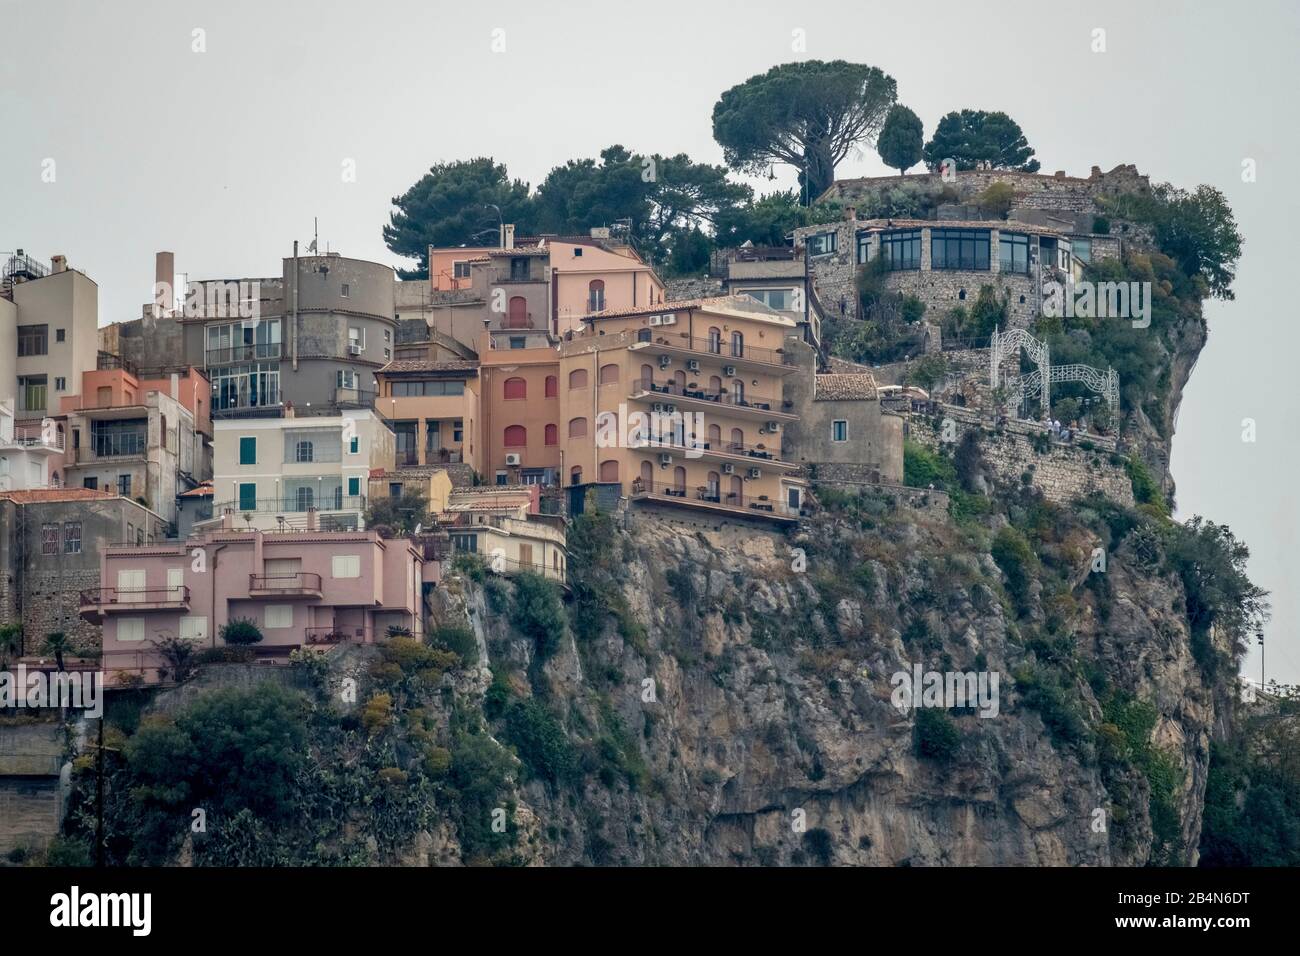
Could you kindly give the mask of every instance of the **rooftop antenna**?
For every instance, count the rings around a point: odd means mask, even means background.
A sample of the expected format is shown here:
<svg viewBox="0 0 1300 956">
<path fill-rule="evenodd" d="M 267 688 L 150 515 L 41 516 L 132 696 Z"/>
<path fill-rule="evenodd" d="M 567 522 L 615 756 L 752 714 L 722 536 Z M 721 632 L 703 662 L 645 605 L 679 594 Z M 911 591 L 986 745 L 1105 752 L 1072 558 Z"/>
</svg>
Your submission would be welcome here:
<svg viewBox="0 0 1300 956">
<path fill-rule="evenodd" d="M 313 231 L 314 237 L 312 241 L 307 247 L 307 251 L 318 255 L 318 218 L 313 216 Z"/>
</svg>

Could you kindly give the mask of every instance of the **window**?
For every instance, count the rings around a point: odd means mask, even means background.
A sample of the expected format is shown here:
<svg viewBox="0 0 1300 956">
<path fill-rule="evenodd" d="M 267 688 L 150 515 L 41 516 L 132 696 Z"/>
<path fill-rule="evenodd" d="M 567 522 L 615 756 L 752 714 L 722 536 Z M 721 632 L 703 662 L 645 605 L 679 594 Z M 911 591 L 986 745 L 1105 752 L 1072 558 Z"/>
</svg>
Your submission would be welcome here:
<svg viewBox="0 0 1300 956">
<path fill-rule="evenodd" d="M 256 449 L 257 441 L 256 437 L 245 436 L 241 436 L 239 440 L 239 465 L 252 465 L 256 464 Z"/>
<path fill-rule="evenodd" d="M 599 480 L 603 482 L 615 482 L 619 481 L 619 461 L 611 460 L 602 461 L 599 466 Z"/>
<path fill-rule="evenodd" d="M 545 427 L 545 445 L 550 446 L 558 445 L 558 427 L 554 424 L 547 424 Z"/>
<path fill-rule="evenodd" d="M 283 629 L 293 627 L 293 605 L 266 605 L 264 613 L 264 625 L 266 629 Z"/>
<path fill-rule="evenodd" d="M 586 369 L 573 369 L 569 375 L 569 389 L 579 389 L 586 388 L 588 384 L 588 374 Z"/>
<path fill-rule="evenodd" d="M 401 482 L 390 482 L 388 488 L 388 493 L 390 498 L 399 498 L 402 496 L 403 486 Z"/>
<path fill-rule="evenodd" d="M 527 281 L 529 278 L 529 259 L 525 257 L 516 257 L 511 259 L 510 264 L 510 279 L 516 281 Z"/>
<path fill-rule="evenodd" d="M 990 269 L 990 232 L 986 230 L 933 229 L 931 233 L 932 253 L 932 268 L 936 270 L 961 270 L 982 271 Z"/>
<path fill-rule="evenodd" d="M 349 347 L 349 352 L 359 352 L 365 350 L 365 330 L 362 328 L 349 327 L 348 331 Z"/>
<path fill-rule="evenodd" d="M 184 568 L 169 568 L 166 575 L 167 583 L 167 599 L 173 601 L 179 601 L 183 599 L 184 593 Z"/>
<path fill-rule="evenodd" d="M 130 642 L 143 641 L 145 636 L 144 625 L 144 619 L 140 617 L 129 618 L 125 617 L 117 619 L 117 640 L 121 642 Z"/>
<path fill-rule="evenodd" d="M 98 490 L 98 478 L 93 476 L 91 477 L 87 477 L 83 479 L 83 487 L 92 490 Z"/>
<path fill-rule="evenodd" d="M 517 336 L 513 336 L 509 338 L 509 349 L 522 349 L 526 348 L 526 341 L 525 337 Z"/>
<path fill-rule="evenodd" d="M 1084 264 L 1091 264 L 1091 239 L 1075 237 L 1071 241 L 1071 249 L 1074 257 Z"/>
<path fill-rule="evenodd" d="M 834 420 L 832 423 L 832 441 L 840 443 L 848 441 L 848 425 L 847 420 Z"/>
<path fill-rule="evenodd" d="M 529 567 L 534 564 L 533 553 L 533 548 L 531 544 L 519 543 L 519 557 L 518 562 L 521 567 Z"/>
<path fill-rule="evenodd" d="M 871 234 L 867 232 L 859 232 L 856 237 L 856 262 L 859 264 L 865 264 L 869 261 L 870 255 L 870 242 Z"/>
<path fill-rule="evenodd" d="M 41 533 L 42 537 L 42 554 L 47 554 L 51 555 L 59 553 L 59 525 L 56 523 L 47 523 L 42 525 Z"/>
<path fill-rule="evenodd" d="M 555 376 L 547 376 L 545 380 L 544 397 L 549 398 L 558 397 L 558 378 Z"/>
<path fill-rule="evenodd" d="M 579 438 L 587 436 L 587 419 L 584 417 L 579 417 L 570 420 L 568 426 L 568 434 L 569 438 Z"/>
<path fill-rule="evenodd" d="M 360 497 L 360 478 L 355 476 L 348 478 L 348 489 L 347 494 L 351 497 Z"/>
<path fill-rule="evenodd" d="M 787 289 L 745 289 L 739 290 L 740 294 L 748 295 L 770 308 L 777 311 L 790 310 L 793 290 Z"/>
<path fill-rule="evenodd" d="M 809 256 L 819 256 L 833 253 L 837 247 L 837 232 L 828 232 L 810 236 L 807 240 L 807 252 Z"/>
<path fill-rule="evenodd" d="M 47 403 L 47 375 L 33 375 L 31 376 L 20 376 L 17 381 L 19 397 L 21 402 L 19 411 L 45 411 Z"/>
<path fill-rule="evenodd" d="M 920 269 L 921 263 L 921 230 L 908 230 L 883 233 L 880 238 L 880 255 L 884 262 L 884 268 L 895 271 Z"/>
<path fill-rule="evenodd" d="M 341 295 L 344 299 L 350 297 L 350 284 L 344 282 L 341 287 Z"/>
<path fill-rule="evenodd" d="M 799 488 L 795 487 L 788 487 L 787 492 L 788 497 L 787 501 L 789 509 L 793 511 L 799 511 L 801 504 L 801 493 Z"/>
<path fill-rule="evenodd" d="M 453 261 L 453 278 L 458 279 L 463 279 L 470 278 L 470 263 L 467 261 Z"/>
<path fill-rule="evenodd" d="M 599 312 L 605 310 L 605 285 L 602 279 L 593 279 L 589 284 L 588 312 Z"/>
<path fill-rule="evenodd" d="M 609 364 L 601 366 L 599 370 L 598 381 L 600 385 L 613 384 L 619 382 L 619 366 L 616 364 Z"/>
<path fill-rule="evenodd" d="M 48 324 L 19 326 L 17 331 L 18 357 L 48 355 Z"/>
<path fill-rule="evenodd" d="M 360 555 L 334 555 L 332 559 L 332 578 L 360 578 Z"/>
<path fill-rule="evenodd" d="M 188 615 L 180 618 L 179 637 L 184 640 L 203 640 L 207 638 L 207 617 L 200 615 L 196 616 Z"/>
<path fill-rule="evenodd" d="M 525 447 L 527 439 L 526 436 L 526 427 L 519 425 L 511 425 L 506 428 L 504 432 L 504 445 L 507 447 Z"/>
<path fill-rule="evenodd" d="M 455 420 L 453 424 L 453 441 L 459 443 L 463 441 L 463 420 Z"/>
<path fill-rule="evenodd" d="M 393 397 L 421 397 L 458 396 L 463 394 L 465 382 L 461 381 L 399 381 L 392 384 L 391 393 Z"/>
<path fill-rule="evenodd" d="M 313 443 L 310 441 L 296 441 L 295 448 L 295 462 L 300 463 L 309 463 L 313 461 Z"/>
<path fill-rule="evenodd" d="M 730 353 L 732 357 L 743 357 L 744 353 L 744 344 L 743 333 L 736 331 L 731 334 L 731 351 Z"/>
<path fill-rule="evenodd" d="M 56 391 L 66 391 L 66 378 L 62 377 L 56 377 L 55 382 L 55 387 Z"/>
<path fill-rule="evenodd" d="M 80 554 L 82 549 L 82 525 L 80 521 L 74 522 L 65 522 L 63 527 L 64 549 L 64 554 Z"/>
<path fill-rule="evenodd" d="M 245 512 L 251 512 L 256 510 L 257 486 L 254 482 L 240 483 L 238 490 L 238 502 L 240 511 Z"/>
<path fill-rule="evenodd" d="M 508 474 L 502 470 L 495 473 L 495 483 L 499 486 L 503 486 L 508 484 Z"/>
<path fill-rule="evenodd" d="M 349 454 L 355 455 L 359 453 L 359 436 L 354 436 L 350 438 L 349 447 Z"/>
<path fill-rule="evenodd" d="M 715 354 L 721 354 L 721 331 L 715 327 L 711 327 L 708 332 L 708 352 Z"/>
<path fill-rule="evenodd" d="M 526 381 L 522 378 L 514 377 L 506 380 L 504 384 L 504 398 L 507 400 L 521 400 L 526 399 L 527 389 Z"/>
<path fill-rule="evenodd" d="M 118 494 L 123 497 L 130 497 L 132 488 L 132 476 L 129 474 L 119 474 L 117 481 Z"/>
<path fill-rule="evenodd" d="M 1001 232 L 999 242 L 999 253 L 1000 271 L 1006 273 L 1020 273 L 1027 274 L 1029 270 L 1029 260 L 1028 256 L 1029 242 L 1029 236 L 1013 233 Z"/>
<path fill-rule="evenodd" d="M 355 370 L 351 369 L 339 369 L 336 373 L 336 387 L 343 389 L 355 389 L 357 386 L 357 375 Z"/>
<path fill-rule="evenodd" d="M 56 342 L 60 343 L 65 342 L 66 329 L 56 329 Z"/>
</svg>

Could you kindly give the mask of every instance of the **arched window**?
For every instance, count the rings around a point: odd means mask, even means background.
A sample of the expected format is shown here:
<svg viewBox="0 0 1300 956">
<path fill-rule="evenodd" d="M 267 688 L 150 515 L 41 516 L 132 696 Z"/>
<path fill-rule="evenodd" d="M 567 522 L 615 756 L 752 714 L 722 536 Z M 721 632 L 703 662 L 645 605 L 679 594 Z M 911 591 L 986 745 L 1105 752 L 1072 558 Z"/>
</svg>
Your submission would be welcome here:
<svg viewBox="0 0 1300 956">
<path fill-rule="evenodd" d="M 653 483 L 654 471 L 654 465 L 648 460 L 643 460 L 640 469 L 640 476 L 645 486 L 645 490 L 649 491 Z"/>
<path fill-rule="evenodd" d="M 527 302 L 524 296 L 513 296 L 509 301 L 509 308 L 507 322 L 507 327 L 513 329 L 531 328 L 530 318 L 527 309 Z"/>
<path fill-rule="evenodd" d="M 684 393 L 686 382 L 686 376 L 684 371 L 679 369 L 675 372 L 673 377 L 674 381 L 674 394 L 680 395 Z"/>
<path fill-rule="evenodd" d="M 739 504 L 743 503 L 743 479 L 738 475 L 733 475 L 731 479 L 731 486 L 727 501 L 732 504 Z"/>
<path fill-rule="evenodd" d="M 311 441 L 304 440 L 296 442 L 295 449 L 295 461 L 299 463 L 311 463 L 314 459 L 314 447 Z"/>
<path fill-rule="evenodd" d="M 579 368 L 571 371 L 569 375 L 569 389 L 580 389 L 588 387 L 588 374 L 586 369 Z"/>
<path fill-rule="evenodd" d="M 743 334 L 737 331 L 732 333 L 731 338 L 731 357 L 743 357 L 744 351 L 744 345 Z"/>
<path fill-rule="evenodd" d="M 544 397 L 549 398 L 553 398 L 558 396 L 558 380 L 557 376 L 551 375 L 546 377 L 545 382 Z"/>
<path fill-rule="evenodd" d="M 648 364 L 642 364 L 640 371 L 640 385 L 643 390 L 650 391 L 653 384 L 654 376 L 653 367 Z"/>
<path fill-rule="evenodd" d="M 571 484 L 576 485 L 581 484 L 583 471 L 581 466 L 574 466 L 571 470 Z"/>
<path fill-rule="evenodd" d="M 615 482 L 619 481 L 619 461 L 610 459 L 601 462 L 599 467 L 600 481 L 605 482 Z"/>
<path fill-rule="evenodd" d="M 589 291 L 588 312 L 599 312 L 605 310 L 605 285 L 602 279 L 594 279 L 589 284 Z"/>
<path fill-rule="evenodd" d="M 578 417 L 570 420 L 568 424 L 568 438 L 579 438 L 586 437 L 588 433 L 587 420 L 585 417 Z"/>
<path fill-rule="evenodd" d="M 521 400 L 526 399 L 527 389 L 526 382 L 523 378 L 517 377 L 513 377 L 506 380 L 504 384 L 504 398 L 508 400 Z"/>
<path fill-rule="evenodd" d="M 618 364 L 608 364 L 600 367 L 598 381 L 600 385 L 613 384 L 619 381 L 620 370 Z"/>
<path fill-rule="evenodd" d="M 519 425 L 511 425 L 506 428 L 504 432 L 504 445 L 507 447 L 522 447 L 526 446 L 526 427 Z"/>
<path fill-rule="evenodd" d="M 715 327 L 711 327 L 708 331 L 708 351 L 714 354 L 721 354 L 721 330 Z"/>
<path fill-rule="evenodd" d="M 745 391 L 744 382 L 736 379 L 733 383 L 732 396 L 735 405 L 745 405 Z"/>
<path fill-rule="evenodd" d="M 684 495 L 686 487 L 686 469 L 682 466 L 677 466 L 674 470 L 674 490 L 680 495 Z"/>
<path fill-rule="evenodd" d="M 713 395 L 720 395 L 723 389 L 721 377 L 715 375 L 710 377 L 709 384 L 709 392 Z"/>
<path fill-rule="evenodd" d="M 708 425 L 708 444 L 710 449 L 719 449 L 721 445 L 721 427 L 715 424 Z"/>
<path fill-rule="evenodd" d="M 744 442 L 743 430 L 738 428 L 732 428 L 730 435 L 730 446 L 729 450 L 736 451 L 742 451 Z"/>
<path fill-rule="evenodd" d="M 558 445 L 558 427 L 554 424 L 547 424 L 545 427 L 545 444 L 549 446 Z"/>
<path fill-rule="evenodd" d="M 711 471 L 707 474 L 706 489 L 706 496 L 709 501 L 718 501 L 720 496 L 720 477 L 717 472 Z"/>
</svg>

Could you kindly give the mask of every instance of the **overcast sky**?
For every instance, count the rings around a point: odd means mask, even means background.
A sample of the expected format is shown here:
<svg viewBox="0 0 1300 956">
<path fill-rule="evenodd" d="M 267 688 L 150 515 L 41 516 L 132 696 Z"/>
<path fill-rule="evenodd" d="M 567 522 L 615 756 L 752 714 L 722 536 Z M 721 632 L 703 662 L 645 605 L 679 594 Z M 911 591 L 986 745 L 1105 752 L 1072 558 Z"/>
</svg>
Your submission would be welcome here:
<svg viewBox="0 0 1300 956">
<path fill-rule="evenodd" d="M 1183 403 L 1173 457 L 1180 517 L 1199 512 L 1228 525 L 1252 547 L 1251 576 L 1274 594 L 1268 646 L 1268 677 L 1300 683 L 1295 564 L 1298 391 L 1293 370 L 1300 349 L 1290 285 L 1296 275 L 1297 186 L 1290 163 L 1300 152 L 1295 113 L 1300 16 L 1293 2 L 1225 3 L 917 3 L 660 2 L 246 2 L 0 0 L 0 250 L 24 249 L 41 260 L 59 252 L 100 284 L 100 324 L 134 318 L 151 294 L 154 251 L 174 250 L 178 269 L 195 277 L 276 275 L 294 239 L 309 240 L 318 215 L 322 248 L 399 265 L 380 239 L 390 203 L 435 162 L 489 155 L 535 186 L 551 167 L 616 142 L 635 150 L 722 161 L 711 135 L 710 112 L 720 91 L 778 63 L 806 57 L 871 62 L 897 79 L 900 100 L 920 114 L 929 136 L 942 113 L 963 107 L 1006 110 L 1023 126 L 1045 170 L 1086 176 L 1091 165 L 1136 164 L 1143 173 L 1189 188 L 1205 182 L 1225 190 L 1247 239 L 1233 303 L 1208 303 L 1210 336 Z M 842 164 L 840 177 L 886 173 L 873 151 Z M 764 189 L 794 186 L 792 171 L 780 169 L 777 182 L 753 181 Z M 1257 161 L 1257 182 L 1241 182 L 1245 158 Z M 1241 441 L 1244 418 L 1256 420 L 1257 442 Z M 1105 30 L 1105 52 L 1092 52 L 1097 28 Z M 1245 670 L 1257 679 L 1260 661 L 1253 649 Z M 203 30 L 206 52 L 194 52 L 194 30 Z M 495 30 L 504 31 L 504 52 L 492 52 Z M 355 182 L 342 181 L 347 160 L 355 162 Z"/>
</svg>

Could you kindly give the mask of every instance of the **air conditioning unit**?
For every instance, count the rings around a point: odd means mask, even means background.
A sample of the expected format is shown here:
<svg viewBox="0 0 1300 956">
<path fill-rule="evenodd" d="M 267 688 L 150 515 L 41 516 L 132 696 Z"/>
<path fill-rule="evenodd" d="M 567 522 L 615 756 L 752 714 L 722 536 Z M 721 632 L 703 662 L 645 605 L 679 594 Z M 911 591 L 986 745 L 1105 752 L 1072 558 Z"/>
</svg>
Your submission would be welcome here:
<svg viewBox="0 0 1300 956">
<path fill-rule="evenodd" d="M 748 469 L 747 473 L 747 477 L 751 479 L 756 479 L 761 477 L 761 471 L 758 467 L 753 467 Z"/>
<path fill-rule="evenodd" d="M 692 360 L 687 360 L 687 370 L 694 372 L 700 372 L 700 364 L 698 360 Z"/>
<path fill-rule="evenodd" d="M 664 407 L 663 403 L 652 403 L 652 412 L 657 413 L 661 413 L 664 411 Z"/>
<path fill-rule="evenodd" d="M 735 377 L 736 373 L 736 369 L 735 366 L 728 365 L 723 367 L 724 376 L 731 377 Z"/>
<path fill-rule="evenodd" d="M 662 323 L 663 317 L 660 315 L 650 315 L 647 323 L 651 326 L 660 326 Z"/>
<path fill-rule="evenodd" d="M 671 464 L 672 460 L 672 455 L 669 453 L 660 453 L 659 460 L 660 464 L 665 466 Z"/>
<path fill-rule="evenodd" d="M 348 348 L 348 353 L 351 355 L 360 355 L 362 351 L 362 347 L 358 344 L 354 343 L 349 343 Z"/>
<path fill-rule="evenodd" d="M 730 463 L 722 463 L 722 473 L 730 475 L 735 473 L 735 469 L 734 464 Z"/>
<path fill-rule="evenodd" d="M 676 321 L 675 314 L 666 314 L 661 317 L 663 325 L 674 325 Z"/>
<path fill-rule="evenodd" d="M 666 404 L 664 407 L 664 412 L 671 415 L 676 412 L 675 404 Z"/>
<path fill-rule="evenodd" d="M 507 466 L 517 466 L 521 465 L 522 456 L 518 453 L 508 453 L 505 458 Z"/>
<path fill-rule="evenodd" d="M 659 364 L 661 369 L 667 369 L 671 363 L 671 357 L 667 355 L 661 355 L 659 358 Z"/>
<path fill-rule="evenodd" d="M 774 433 L 778 431 L 779 427 L 779 423 L 775 421 L 769 421 L 765 423 L 766 430 L 770 433 Z"/>
</svg>

